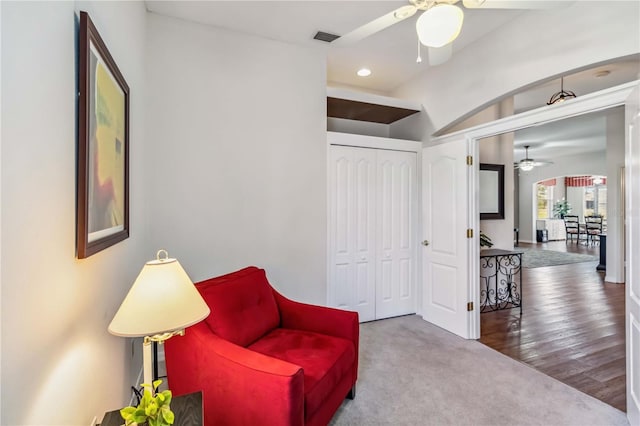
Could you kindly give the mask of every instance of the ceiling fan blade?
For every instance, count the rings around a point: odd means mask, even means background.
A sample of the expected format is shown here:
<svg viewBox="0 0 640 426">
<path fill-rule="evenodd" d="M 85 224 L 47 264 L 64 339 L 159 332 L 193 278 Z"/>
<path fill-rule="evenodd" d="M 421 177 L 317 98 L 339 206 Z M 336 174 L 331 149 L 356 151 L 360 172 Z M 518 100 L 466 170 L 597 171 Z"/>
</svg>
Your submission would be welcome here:
<svg viewBox="0 0 640 426">
<path fill-rule="evenodd" d="M 430 66 L 436 66 L 442 64 L 446 62 L 451 58 L 452 54 L 452 43 L 443 46 L 439 48 L 429 47 L 428 50 L 428 58 Z"/>
<path fill-rule="evenodd" d="M 554 9 L 568 6 L 572 2 L 564 1 L 519 0 L 463 0 L 464 7 L 470 9 Z"/>
<path fill-rule="evenodd" d="M 550 161 L 540 160 L 527 159 L 530 164 L 532 168 L 534 168 L 551 165 L 554 163 Z M 521 166 L 525 160 L 522 160 L 517 163 L 514 163 L 514 168 L 517 169 L 521 168 Z"/>
<path fill-rule="evenodd" d="M 340 46 L 344 46 L 355 43 L 361 40 L 387 28 L 412 16 L 416 13 L 417 9 L 414 5 L 405 5 L 359 27 L 333 41 L 330 45 Z"/>
</svg>

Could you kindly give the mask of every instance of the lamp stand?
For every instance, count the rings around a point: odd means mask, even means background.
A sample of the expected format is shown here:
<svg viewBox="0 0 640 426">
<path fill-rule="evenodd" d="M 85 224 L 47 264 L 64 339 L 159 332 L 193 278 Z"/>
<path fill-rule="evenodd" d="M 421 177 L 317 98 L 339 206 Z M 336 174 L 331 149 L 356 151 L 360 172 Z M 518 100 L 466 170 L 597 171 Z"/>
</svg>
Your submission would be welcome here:
<svg viewBox="0 0 640 426">
<path fill-rule="evenodd" d="M 158 358 L 158 347 L 159 343 L 154 341 L 153 344 L 153 379 L 154 381 L 159 379 Z"/>
<path fill-rule="evenodd" d="M 161 344 L 165 341 L 174 336 L 184 336 L 184 329 L 151 336 L 145 336 L 143 342 L 143 376 L 144 380 L 143 383 L 153 386 L 153 382 L 158 379 L 157 345 L 157 344 Z M 152 356 L 152 342 L 153 344 L 153 350 L 154 354 Z M 149 390 L 154 391 L 153 387 Z"/>
<path fill-rule="evenodd" d="M 143 383 L 151 386 L 153 385 L 152 368 L 152 338 L 145 335 L 143 343 Z M 153 387 L 149 390 L 153 393 Z"/>
</svg>

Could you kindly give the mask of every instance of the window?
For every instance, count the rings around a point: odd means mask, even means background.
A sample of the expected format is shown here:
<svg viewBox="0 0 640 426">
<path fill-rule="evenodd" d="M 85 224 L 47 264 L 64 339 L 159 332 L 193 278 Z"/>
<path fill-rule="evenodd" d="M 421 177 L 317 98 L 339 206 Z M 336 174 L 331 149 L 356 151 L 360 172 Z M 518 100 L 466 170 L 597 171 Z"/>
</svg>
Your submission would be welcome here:
<svg viewBox="0 0 640 426">
<path fill-rule="evenodd" d="M 553 198 L 554 186 L 548 186 L 543 183 L 537 183 L 537 219 L 544 219 L 553 218 Z"/>
<path fill-rule="evenodd" d="M 607 213 L 607 190 L 606 186 L 597 186 L 596 197 L 597 202 L 596 207 L 597 205 L 596 214 L 602 216 L 606 221 Z"/>
<path fill-rule="evenodd" d="M 571 214 L 576 214 L 582 217 L 593 216 L 601 216 L 606 222 L 607 210 L 607 190 L 606 185 L 607 181 L 606 176 L 572 176 L 565 178 L 566 191 L 571 204 L 574 208 Z"/>
<path fill-rule="evenodd" d="M 592 216 L 596 215 L 597 210 L 595 201 L 596 197 L 595 192 L 595 188 L 591 187 L 584 187 L 584 193 L 583 197 L 584 203 L 584 216 Z"/>
<path fill-rule="evenodd" d="M 606 186 L 599 185 L 584 187 L 584 216 L 601 216 L 606 220 L 607 196 L 607 191 Z"/>
</svg>

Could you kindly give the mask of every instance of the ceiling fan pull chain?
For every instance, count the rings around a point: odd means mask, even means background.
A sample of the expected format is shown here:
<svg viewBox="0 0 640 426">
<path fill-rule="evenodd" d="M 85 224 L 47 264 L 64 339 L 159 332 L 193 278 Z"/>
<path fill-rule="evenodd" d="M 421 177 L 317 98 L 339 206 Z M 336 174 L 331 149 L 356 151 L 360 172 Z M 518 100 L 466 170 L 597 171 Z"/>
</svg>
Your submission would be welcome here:
<svg viewBox="0 0 640 426">
<path fill-rule="evenodd" d="M 422 62 L 421 53 L 421 44 L 419 38 L 417 41 L 417 56 L 416 63 L 420 63 Z"/>
</svg>

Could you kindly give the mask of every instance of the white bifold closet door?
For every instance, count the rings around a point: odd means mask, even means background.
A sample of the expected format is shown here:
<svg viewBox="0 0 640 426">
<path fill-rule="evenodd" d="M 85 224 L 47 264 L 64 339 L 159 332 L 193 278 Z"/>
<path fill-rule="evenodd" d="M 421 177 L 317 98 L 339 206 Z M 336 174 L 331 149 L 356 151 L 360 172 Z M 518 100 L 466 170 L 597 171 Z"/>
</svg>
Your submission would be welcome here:
<svg viewBox="0 0 640 426">
<path fill-rule="evenodd" d="M 329 304 L 336 307 L 358 311 L 361 322 L 412 313 L 416 311 L 416 214 L 417 175 L 416 168 L 416 153 L 331 145 L 330 151 L 330 219 L 330 265 Z"/>
</svg>

